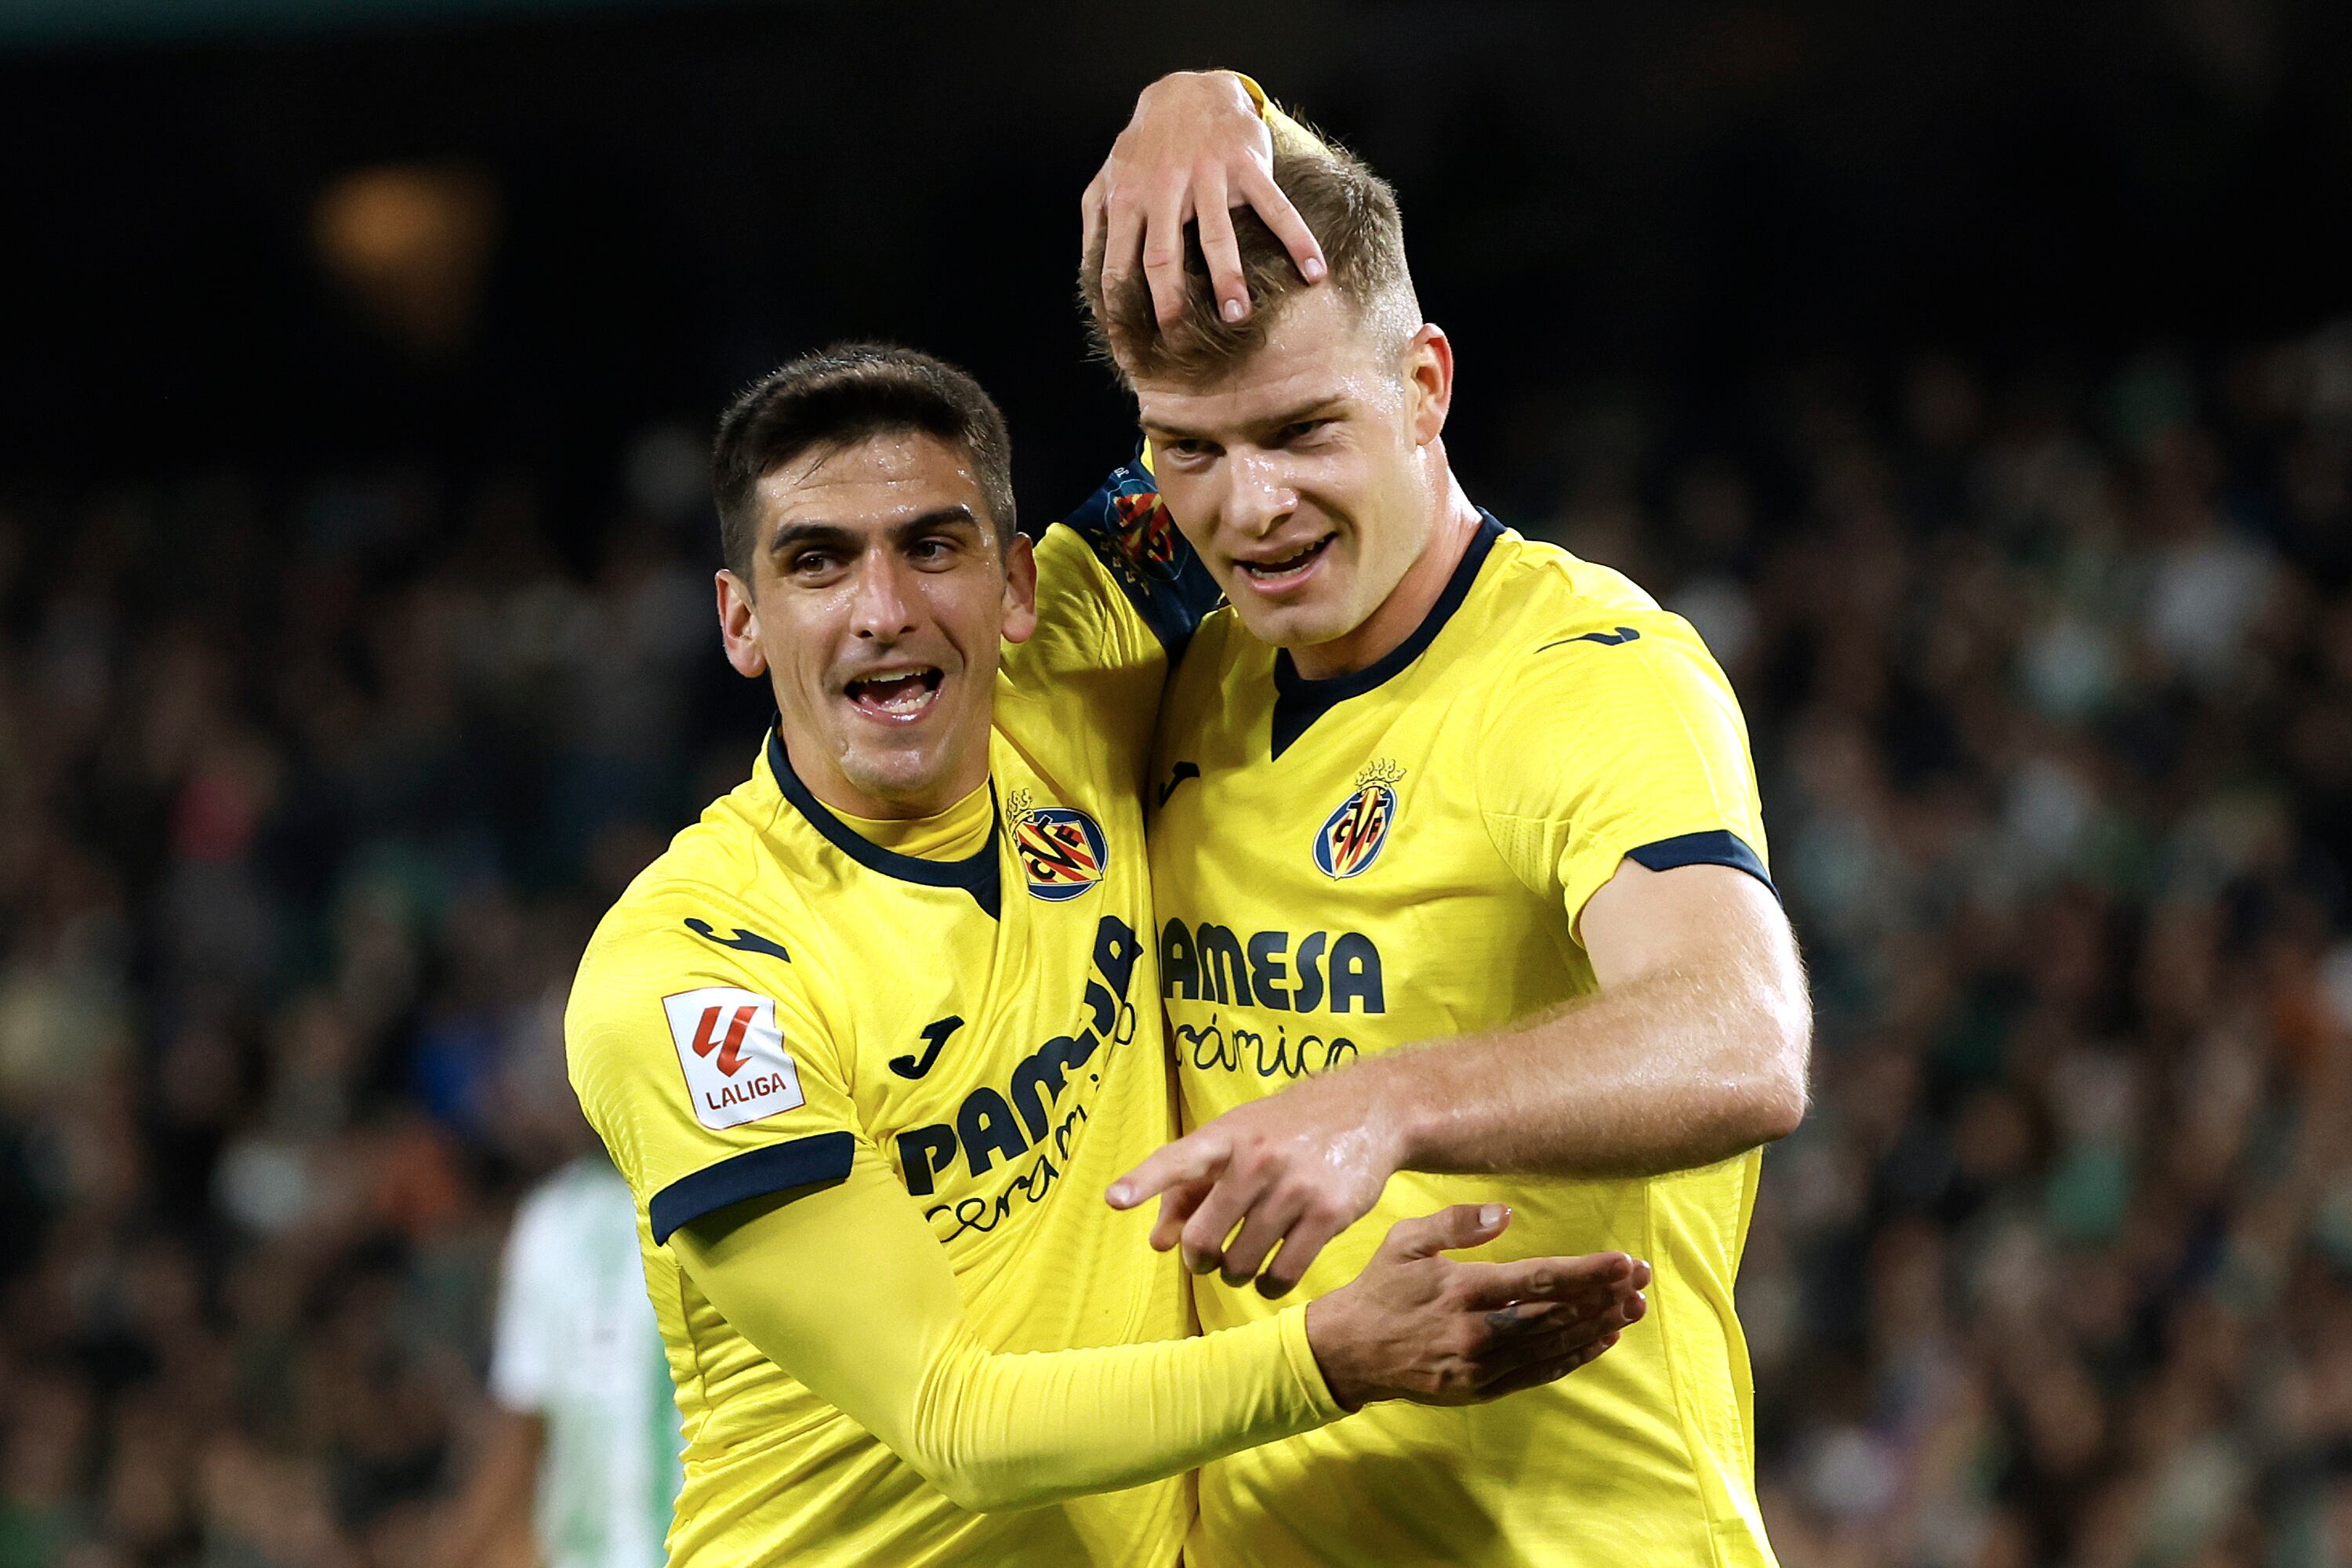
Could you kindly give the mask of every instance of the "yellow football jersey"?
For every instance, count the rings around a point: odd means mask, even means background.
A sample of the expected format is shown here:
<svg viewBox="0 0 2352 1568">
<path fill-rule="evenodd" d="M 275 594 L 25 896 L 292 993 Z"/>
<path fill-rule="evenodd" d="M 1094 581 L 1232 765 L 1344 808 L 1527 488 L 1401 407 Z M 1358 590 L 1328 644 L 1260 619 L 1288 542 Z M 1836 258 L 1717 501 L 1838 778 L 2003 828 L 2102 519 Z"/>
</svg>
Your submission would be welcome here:
<svg viewBox="0 0 2352 1568">
<path fill-rule="evenodd" d="M 1163 513 L 1120 508 L 1118 475 L 1091 506 L 1109 525 L 1088 537 L 1055 526 L 1038 544 L 1040 631 L 1007 655 L 997 689 L 989 784 L 998 805 L 983 848 L 961 861 L 921 858 L 877 847 L 814 799 L 772 731 L 748 782 L 717 802 L 632 884 L 599 928 L 583 959 L 565 1022 L 574 1087 L 639 1203 L 643 1258 L 683 1414 L 685 1478 L 668 1547 L 677 1565 L 1171 1563 L 1191 1513 L 1189 1485 L 1181 1479 L 1016 1513 L 967 1513 L 730 1329 L 663 1244 L 679 1226 L 742 1199 L 845 1174 L 861 1146 L 889 1161 L 947 1250 L 975 1334 L 997 1351 L 1052 1351 L 1180 1338 L 1191 1330 L 1180 1264 L 1147 1246 L 1148 1217 L 1108 1210 L 1104 1187 L 1170 1137 L 1173 1119 L 1158 1008 L 1140 794 L 1170 642 L 1190 627 L 1170 606 L 1206 580 L 1170 550 Z M 890 1310 L 858 1296 L 855 1243 L 802 1266 L 839 1274 L 844 1314 Z"/>
<path fill-rule="evenodd" d="M 1361 673 L 1311 682 L 1222 608 L 1201 624 L 1162 711 L 1151 840 L 1161 976 L 1188 1128 L 1324 1068 L 1409 1044 L 1506 1024 L 1595 989 L 1575 928 L 1583 903 L 1629 857 L 1654 868 L 1715 861 L 1769 879 L 1745 728 L 1729 686 L 1694 631 L 1618 574 L 1519 536 L 1487 518 L 1440 601 L 1412 638 Z M 1448 1563 L 1589 1568 L 1746 1568 L 1772 1562 L 1753 1495 L 1749 1366 L 1732 1294 L 1760 1161 L 1753 1152 L 1707 1168 L 1644 1181 L 1395 1175 L 1377 1209 L 1329 1246 L 1305 1277 L 1305 1294 L 1321 1294 L 1359 1273 L 1392 1222 L 1454 1203 L 1508 1203 L 1515 1222 L 1486 1257 L 1626 1251 L 1655 1265 L 1649 1317 L 1597 1363 L 1550 1386 L 1471 1409 L 1381 1404 L 1346 1423 L 1217 1460 L 1200 1473 L 1200 1518 L 1186 1553 L 1191 1568 Z M 1193 1284 L 1203 1329 L 1258 1320 L 1277 1307 L 1208 1275 Z"/>
</svg>

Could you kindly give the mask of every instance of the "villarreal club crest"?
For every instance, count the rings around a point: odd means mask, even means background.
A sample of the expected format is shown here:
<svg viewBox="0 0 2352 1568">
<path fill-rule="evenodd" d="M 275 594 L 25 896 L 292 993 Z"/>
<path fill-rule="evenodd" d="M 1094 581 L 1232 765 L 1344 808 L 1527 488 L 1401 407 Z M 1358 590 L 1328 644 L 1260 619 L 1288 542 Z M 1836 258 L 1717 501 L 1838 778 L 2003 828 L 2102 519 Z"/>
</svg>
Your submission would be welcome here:
<svg viewBox="0 0 2352 1568">
<path fill-rule="evenodd" d="M 1316 837 L 1313 851 L 1316 865 L 1326 875 L 1339 880 L 1352 878 L 1370 868 L 1387 841 L 1399 806 L 1395 787 L 1406 770 L 1391 761 L 1380 758 L 1366 767 L 1357 777 L 1357 788 L 1325 821 Z"/>
<path fill-rule="evenodd" d="M 1174 525 L 1156 488 L 1134 491 L 1123 490 L 1113 498 L 1121 549 L 1139 567 L 1159 577 L 1171 574 L 1178 554 Z"/>
<path fill-rule="evenodd" d="M 1066 806 L 1033 806 L 1027 791 L 1016 791 L 1008 801 L 1007 814 L 1030 894 L 1046 901 L 1060 902 L 1078 898 L 1101 880 L 1108 860 L 1107 840 L 1100 826 L 1087 814 Z"/>
</svg>

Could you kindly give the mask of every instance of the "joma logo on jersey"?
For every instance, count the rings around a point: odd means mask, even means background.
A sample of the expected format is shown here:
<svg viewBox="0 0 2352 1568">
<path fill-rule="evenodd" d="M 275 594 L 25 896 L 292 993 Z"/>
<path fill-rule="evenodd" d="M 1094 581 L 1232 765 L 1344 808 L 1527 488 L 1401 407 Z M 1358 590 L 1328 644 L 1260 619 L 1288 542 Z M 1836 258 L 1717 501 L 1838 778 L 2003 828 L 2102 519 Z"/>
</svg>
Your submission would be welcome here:
<svg viewBox="0 0 2352 1568">
<path fill-rule="evenodd" d="M 912 1129 L 898 1135 L 897 1145 L 903 1178 L 911 1195 L 929 1196 L 961 1153 L 965 1173 L 977 1180 L 1001 1161 L 1010 1163 L 1049 1138 L 1055 1129 L 1055 1112 L 1073 1076 L 1085 1070 L 1093 1082 L 1101 1075 L 1088 1067 L 1104 1044 L 1123 1045 L 1133 1036 L 1133 1013 L 1128 994 L 1142 944 L 1134 930 L 1114 915 L 1097 921 L 1092 957 L 1095 973 L 1082 994 L 1087 1018 L 1076 1034 L 1054 1037 L 1015 1064 L 1003 1088 L 982 1083 L 963 1096 L 952 1125 L 943 1122 Z"/>
<path fill-rule="evenodd" d="M 1313 848 L 1315 863 L 1324 874 L 1336 879 L 1350 879 L 1368 869 L 1385 846 L 1398 809 L 1398 798 L 1394 786 L 1405 771 L 1392 762 L 1380 758 L 1358 775 L 1356 790 L 1327 818 L 1318 832 Z"/>
<path fill-rule="evenodd" d="M 710 1130 L 725 1130 L 795 1109 L 805 1102 L 794 1063 L 784 1051 L 772 998 L 732 987 L 707 987 L 663 997 L 663 1005 L 698 1121 Z"/>
<path fill-rule="evenodd" d="M 1107 840 L 1100 826 L 1086 813 L 1062 806 L 1031 806 L 1026 791 L 1015 792 L 1008 804 L 1017 851 L 1031 895 L 1048 901 L 1066 901 L 1082 895 L 1102 879 L 1108 863 Z"/>
</svg>

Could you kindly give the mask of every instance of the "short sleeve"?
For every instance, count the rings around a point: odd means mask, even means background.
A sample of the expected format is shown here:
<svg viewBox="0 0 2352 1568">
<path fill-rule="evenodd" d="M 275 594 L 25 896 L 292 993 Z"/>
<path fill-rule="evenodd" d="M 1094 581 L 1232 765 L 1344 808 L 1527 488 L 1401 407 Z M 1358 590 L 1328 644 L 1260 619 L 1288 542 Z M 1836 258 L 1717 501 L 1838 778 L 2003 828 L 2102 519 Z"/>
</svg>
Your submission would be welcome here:
<svg viewBox="0 0 2352 1568">
<path fill-rule="evenodd" d="M 553 1241 L 544 1189 L 539 1189 L 520 1206 L 503 1253 L 488 1380 L 491 1395 L 503 1408 L 520 1413 L 537 1413 L 546 1409 L 551 1394 L 553 1350 L 550 1343 L 551 1317 L 547 1294 Z"/>
<path fill-rule="evenodd" d="M 1627 858 L 1657 871 L 1692 864 L 1722 864 L 1772 882 L 1746 727 L 1728 681 L 1687 622 L 1664 611 L 1627 609 L 1590 629 L 1572 625 L 1530 649 L 1489 702 L 1480 740 L 1479 794 L 1491 837 L 1528 886 L 1559 898 L 1572 921 Z"/>
<path fill-rule="evenodd" d="M 1220 597 L 1212 580 L 1170 520 L 1149 473 L 1139 461 L 1118 468 L 1081 505 L 1037 538 L 1037 631 L 1025 642 L 1005 647 L 996 714 L 999 726 L 1021 743 L 1060 751 L 1073 745 L 1102 754 L 1122 791 L 1138 792 L 1147 772 L 1157 710 L 1166 679 L 1202 616 Z M 1068 716 L 1076 710 L 1089 716 L 1083 733 L 1072 734 Z"/>
<path fill-rule="evenodd" d="M 1135 460 L 1113 469 L 1097 489 L 1047 532 L 1064 531 L 1083 542 L 1098 561 L 1134 619 L 1150 630 L 1173 667 L 1200 622 L 1223 598 L 1215 582 L 1174 523 L 1156 486 L 1147 454 L 1139 453 Z"/>
<path fill-rule="evenodd" d="M 566 1015 L 566 1045 L 572 1081 L 583 1107 L 647 1218 L 656 1243 L 664 1243 L 682 1225 L 745 1199 L 847 1175 L 861 1131 L 852 1104 L 850 1079 L 835 1042 L 776 959 L 758 974 L 736 969 L 688 939 L 657 930 L 635 938 L 601 936 L 583 963 Z"/>
</svg>

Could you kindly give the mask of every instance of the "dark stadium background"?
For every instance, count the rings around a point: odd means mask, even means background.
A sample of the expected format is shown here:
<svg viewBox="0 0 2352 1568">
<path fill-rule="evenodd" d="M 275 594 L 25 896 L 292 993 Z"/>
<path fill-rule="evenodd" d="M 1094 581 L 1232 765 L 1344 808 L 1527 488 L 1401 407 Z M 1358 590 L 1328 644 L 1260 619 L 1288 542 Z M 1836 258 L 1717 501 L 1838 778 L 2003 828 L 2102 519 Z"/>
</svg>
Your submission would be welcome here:
<svg viewBox="0 0 2352 1568">
<path fill-rule="evenodd" d="M 898 337 L 967 363 L 1007 406 L 1030 521 L 1082 494 L 1127 443 L 1125 408 L 1084 351 L 1071 286 L 1076 195 L 1145 80 L 1184 64 L 1248 68 L 1396 181 L 1424 304 L 1457 342 L 1463 384 L 1451 446 L 1475 495 L 1511 521 L 1631 572 L 1708 632 L 1748 708 L 1780 876 L 1813 962 L 1821 1018 L 1812 1120 L 1770 1156 L 1741 1289 L 1756 1357 L 1766 1508 L 1791 1568 L 2311 1568 L 2352 1562 L 2352 280 L 2339 231 L 2352 165 L 2352 9 L 2330 2 L 1016 6 L 10 0 L 0 13 L 0 1566 L 273 1568 L 414 1562 L 475 1430 L 490 1273 L 512 1198 L 569 1137 L 550 1020 L 585 929 L 636 865 L 747 763 L 765 703 L 715 657 L 699 446 L 730 390 L 792 353 L 847 334 Z"/>
</svg>

